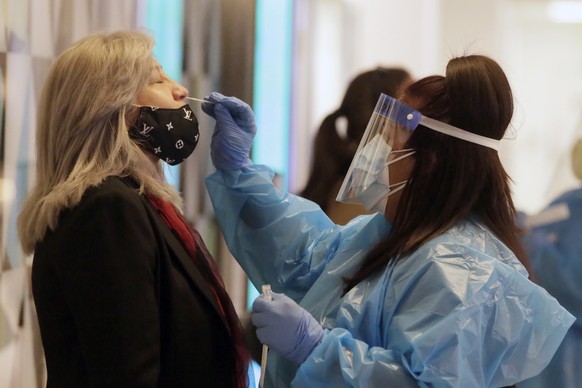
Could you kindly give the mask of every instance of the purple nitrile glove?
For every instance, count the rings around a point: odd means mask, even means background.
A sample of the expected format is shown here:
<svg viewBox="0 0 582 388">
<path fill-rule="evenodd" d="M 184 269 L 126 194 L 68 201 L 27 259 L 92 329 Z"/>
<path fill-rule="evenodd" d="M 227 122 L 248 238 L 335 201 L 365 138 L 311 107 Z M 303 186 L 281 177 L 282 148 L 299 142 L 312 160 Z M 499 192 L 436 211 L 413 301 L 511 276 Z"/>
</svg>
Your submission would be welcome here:
<svg viewBox="0 0 582 388">
<path fill-rule="evenodd" d="M 208 101 L 202 104 L 202 110 L 207 114 L 216 120 L 215 128 L 212 136 L 211 145 L 211 158 L 214 165 L 217 169 L 230 170 L 239 169 L 252 163 L 249 157 L 252 142 L 256 132 L 256 127 L 254 114 L 249 105 L 235 97 L 227 97 L 217 92 L 213 92 L 204 99 Z"/>
<path fill-rule="evenodd" d="M 273 350 L 296 364 L 301 364 L 319 343 L 324 335 L 324 330 L 311 314 L 285 295 L 272 292 L 272 301 L 261 296 L 255 299 L 252 307 L 253 311 L 251 318 L 252 322 L 257 328 L 256 334 L 260 341 L 268 346 Z"/>
</svg>

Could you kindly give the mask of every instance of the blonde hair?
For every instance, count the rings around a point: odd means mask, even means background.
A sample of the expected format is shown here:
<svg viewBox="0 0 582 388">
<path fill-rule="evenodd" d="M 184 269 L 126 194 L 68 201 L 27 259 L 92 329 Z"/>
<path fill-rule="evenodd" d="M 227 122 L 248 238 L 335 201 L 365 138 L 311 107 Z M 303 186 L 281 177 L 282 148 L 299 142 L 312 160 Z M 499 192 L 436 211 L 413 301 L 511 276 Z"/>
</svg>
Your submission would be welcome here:
<svg viewBox="0 0 582 388">
<path fill-rule="evenodd" d="M 165 181 L 160 162 L 154 163 L 129 136 L 127 120 L 137 116 L 137 108 L 132 105 L 138 92 L 149 82 L 155 60 L 152 53 L 154 42 L 146 33 L 134 30 L 94 34 L 84 38 L 62 53 L 50 69 L 40 97 L 36 128 L 36 183 L 25 202 L 18 220 L 18 232 L 25 253 L 32 253 L 36 245 L 44 236 L 48 227 L 55 230 L 61 210 L 77 205 L 87 189 L 98 185 L 111 176 L 130 176 L 139 183 L 139 193 L 147 193 L 169 201 L 181 208 L 181 197 L 173 187 Z"/>
</svg>

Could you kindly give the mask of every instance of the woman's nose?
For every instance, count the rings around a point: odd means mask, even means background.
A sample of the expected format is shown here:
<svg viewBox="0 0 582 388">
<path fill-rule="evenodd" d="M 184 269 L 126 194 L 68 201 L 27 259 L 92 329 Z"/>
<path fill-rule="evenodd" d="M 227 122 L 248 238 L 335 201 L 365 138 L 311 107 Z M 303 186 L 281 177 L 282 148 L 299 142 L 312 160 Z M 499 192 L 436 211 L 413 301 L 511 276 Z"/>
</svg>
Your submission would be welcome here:
<svg viewBox="0 0 582 388">
<path fill-rule="evenodd" d="M 173 98 L 177 101 L 182 100 L 186 97 L 188 96 L 188 89 L 181 85 L 177 83 L 176 83 L 174 88 L 173 91 Z"/>
</svg>

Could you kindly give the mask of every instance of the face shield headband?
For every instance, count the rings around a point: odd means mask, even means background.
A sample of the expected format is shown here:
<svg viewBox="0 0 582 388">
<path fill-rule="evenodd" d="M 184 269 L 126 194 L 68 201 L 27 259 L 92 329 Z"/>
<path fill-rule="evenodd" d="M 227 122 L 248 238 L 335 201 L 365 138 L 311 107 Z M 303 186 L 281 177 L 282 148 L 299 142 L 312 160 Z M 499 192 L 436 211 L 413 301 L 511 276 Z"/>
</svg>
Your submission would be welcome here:
<svg viewBox="0 0 582 388">
<path fill-rule="evenodd" d="M 390 182 L 388 172 L 388 166 L 414 153 L 414 151 L 401 149 L 419 124 L 438 132 L 469 142 L 493 149 L 497 151 L 500 141 L 475 134 L 425 116 L 394 98 L 381 94 L 338 194 L 336 200 L 340 202 L 363 204 L 367 209 L 383 212 L 387 198 L 390 194 L 405 187 L 406 182 Z M 401 153 L 407 151 L 411 151 L 406 154 Z"/>
</svg>

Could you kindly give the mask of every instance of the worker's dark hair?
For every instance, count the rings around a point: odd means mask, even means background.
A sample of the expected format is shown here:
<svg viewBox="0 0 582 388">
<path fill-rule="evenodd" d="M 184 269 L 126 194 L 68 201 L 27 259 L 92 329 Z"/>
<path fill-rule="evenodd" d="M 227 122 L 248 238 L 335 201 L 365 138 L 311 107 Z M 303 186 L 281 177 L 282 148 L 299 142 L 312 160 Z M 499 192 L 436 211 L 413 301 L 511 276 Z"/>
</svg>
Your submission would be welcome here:
<svg viewBox="0 0 582 388">
<path fill-rule="evenodd" d="M 368 253 L 359 269 L 347 282 L 347 291 L 372 274 L 383 269 L 391 261 L 401 259 L 428 241 L 449 229 L 461 220 L 473 216 L 485 225 L 525 264 L 525 253 L 520 241 L 515 221 L 516 211 L 511 197 L 510 180 L 495 150 L 445 135 L 420 125 L 413 133 L 404 148 L 413 148 L 415 163 L 407 185 L 403 191 L 393 223 L 391 233 Z M 413 107 L 428 117 L 442 121 L 479 135 L 494 139 L 502 139 L 513 115 L 513 99 L 511 89 L 505 74 L 496 62 L 486 56 L 472 55 L 452 59 L 448 64 L 445 77 L 435 76 L 424 78 L 408 86 L 404 92 L 405 100 L 414 102 Z"/>
</svg>

